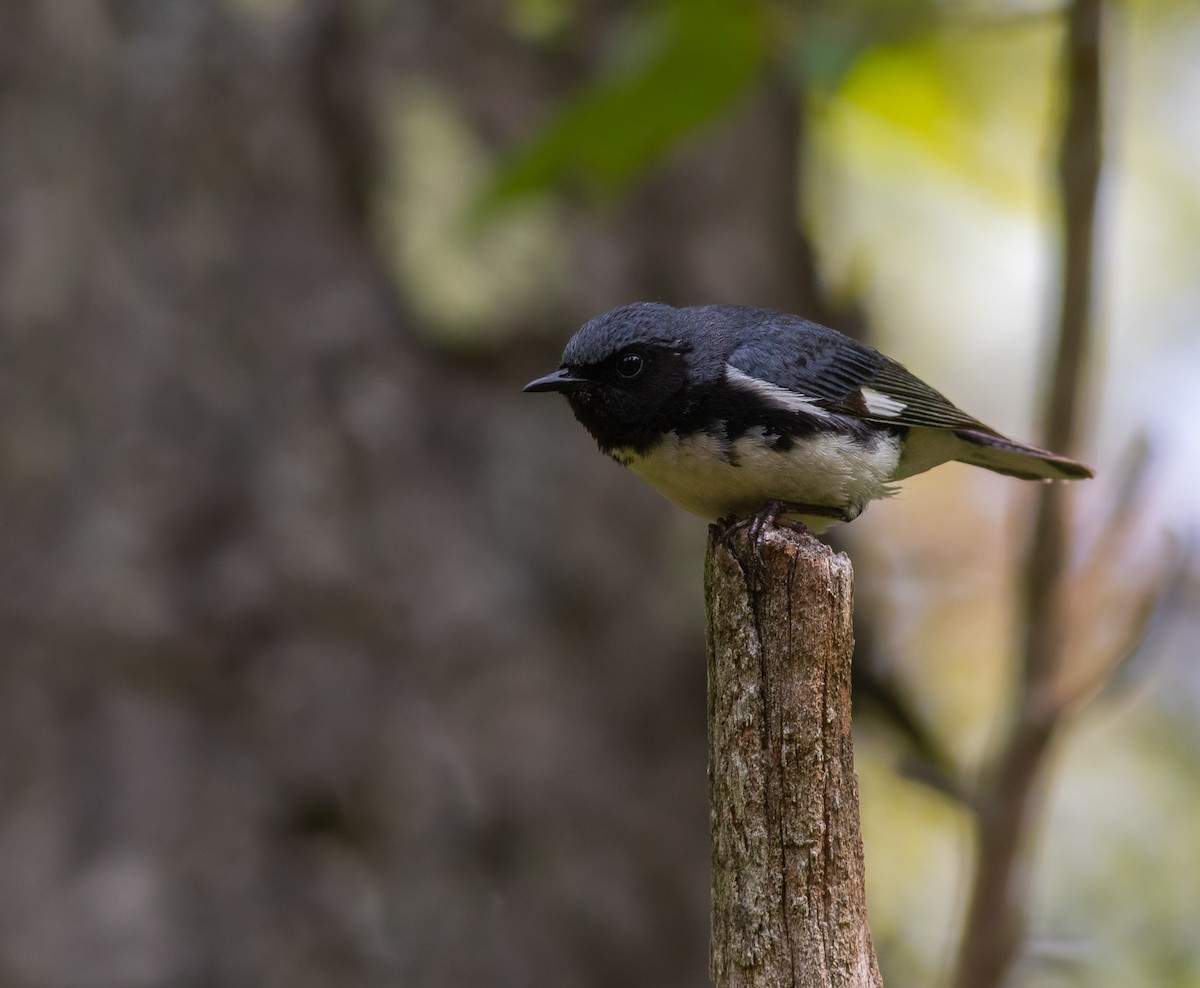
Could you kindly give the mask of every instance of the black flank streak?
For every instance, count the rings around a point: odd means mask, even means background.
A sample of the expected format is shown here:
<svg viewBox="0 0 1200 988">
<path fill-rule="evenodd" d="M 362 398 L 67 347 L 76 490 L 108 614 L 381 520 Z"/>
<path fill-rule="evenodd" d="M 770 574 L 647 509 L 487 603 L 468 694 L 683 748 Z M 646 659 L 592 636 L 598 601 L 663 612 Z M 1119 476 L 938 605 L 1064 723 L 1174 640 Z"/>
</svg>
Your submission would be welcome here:
<svg viewBox="0 0 1200 988">
<path fill-rule="evenodd" d="M 825 432 L 835 432 L 863 446 L 869 445 L 873 437 L 881 431 L 895 434 L 898 430 L 889 426 L 862 421 L 858 416 L 837 414 L 823 417 L 785 410 L 746 390 L 730 388 L 723 383 L 710 389 L 705 399 L 696 408 L 697 418 L 704 423 L 704 431 L 717 436 L 715 425 L 724 423 L 724 434 L 730 444 L 750 432 L 762 430 L 764 444 L 781 453 L 788 452 L 806 438 Z M 681 435 L 701 430 L 695 428 L 680 431 Z"/>
</svg>

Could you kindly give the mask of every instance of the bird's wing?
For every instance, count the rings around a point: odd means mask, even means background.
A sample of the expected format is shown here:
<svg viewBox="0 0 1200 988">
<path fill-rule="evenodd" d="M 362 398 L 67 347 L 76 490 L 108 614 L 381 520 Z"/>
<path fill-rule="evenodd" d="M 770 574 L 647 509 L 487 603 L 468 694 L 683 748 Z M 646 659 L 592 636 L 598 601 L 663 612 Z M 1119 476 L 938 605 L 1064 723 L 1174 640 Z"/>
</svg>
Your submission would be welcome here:
<svg viewBox="0 0 1200 988">
<path fill-rule="evenodd" d="M 764 407 L 807 420 L 810 425 L 837 418 L 882 424 L 952 432 L 948 443 L 927 435 L 914 445 L 910 435 L 902 465 L 894 477 L 899 480 L 951 458 L 1024 479 L 1081 479 L 1093 476 L 1091 468 L 1066 457 L 1010 439 L 964 412 L 897 362 L 868 346 L 818 324 L 771 314 L 763 323 L 756 324 L 752 340 L 743 339 L 726 360 L 725 381 L 754 401 L 759 415 Z"/>
<path fill-rule="evenodd" d="M 882 363 L 875 376 L 862 382 L 858 388 L 825 406 L 831 410 L 878 422 L 885 422 L 899 425 L 949 429 L 953 430 L 968 429 L 992 433 L 992 429 L 960 409 L 939 392 L 923 382 L 894 360 L 882 356 Z"/>
<path fill-rule="evenodd" d="M 893 360 L 866 345 L 820 325 L 806 321 L 801 332 L 783 323 L 769 327 L 775 330 L 735 349 L 727 360 L 727 380 L 735 386 L 756 391 L 761 398 L 779 406 L 815 414 L 826 412 L 891 425 L 976 430 L 991 434 L 995 431 L 966 413 Z"/>
</svg>

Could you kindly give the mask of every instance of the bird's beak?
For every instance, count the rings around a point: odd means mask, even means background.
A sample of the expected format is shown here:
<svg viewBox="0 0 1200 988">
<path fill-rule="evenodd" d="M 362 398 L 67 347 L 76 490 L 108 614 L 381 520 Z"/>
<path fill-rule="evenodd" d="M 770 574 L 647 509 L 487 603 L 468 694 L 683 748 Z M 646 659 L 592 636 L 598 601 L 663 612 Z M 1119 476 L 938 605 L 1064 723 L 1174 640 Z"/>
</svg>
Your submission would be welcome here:
<svg viewBox="0 0 1200 988">
<path fill-rule="evenodd" d="M 523 388 L 523 392 L 538 392 L 555 391 L 563 393 L 570 393 L 578 390 L 587 383 L 586 379 L 573 375 L 568 368 L 564 367 L 550 374 L 532 381 Z"/>
</svg>

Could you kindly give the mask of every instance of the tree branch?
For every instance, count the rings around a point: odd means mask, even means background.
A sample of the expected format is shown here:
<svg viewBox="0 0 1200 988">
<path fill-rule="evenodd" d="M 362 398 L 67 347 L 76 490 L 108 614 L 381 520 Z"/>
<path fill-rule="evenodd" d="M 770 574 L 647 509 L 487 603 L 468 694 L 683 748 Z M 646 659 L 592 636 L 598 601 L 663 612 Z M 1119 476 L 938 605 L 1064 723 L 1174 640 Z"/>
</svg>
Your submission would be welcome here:
<svg viewBox="0 0 1200 988">
<path fill-rule="evenodd" d="M 1015 722 L 994 766 L 991 783 L 980 800 L 977 866 L 962 940 L 955 984 L 960 988 L 993 988 L 1003 982 L 1022 945 L 1025 933 L 1024 904 L 1028 897 L 1027 840 L 1045 757 L 1065 711 L 1058 687 L 1065 655 L 1069 545 L 1068 489 L 1059 484 L 1042 487 L 1024 577 L 1025 643 Z M 1095 214 L 1102 159 L 1100 55 L 1102 0 L 1074 0 L 1070 8 L 1065 45 L 1067 104 L 1059 158 L 1059 178 L 1063 236 L 1063 267 L 1057 341 L 1042 433 L 1047 447 L 1067 452 L 1074 448 L 1090 347 Z"/>
</svg>

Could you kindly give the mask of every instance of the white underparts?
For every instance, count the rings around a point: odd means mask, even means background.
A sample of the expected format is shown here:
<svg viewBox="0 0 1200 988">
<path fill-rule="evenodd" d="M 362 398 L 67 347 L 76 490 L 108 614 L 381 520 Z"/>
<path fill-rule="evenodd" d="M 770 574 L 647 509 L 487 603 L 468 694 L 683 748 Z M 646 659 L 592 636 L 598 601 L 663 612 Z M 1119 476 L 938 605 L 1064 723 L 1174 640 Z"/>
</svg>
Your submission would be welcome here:
<svg viewBox="0 0 1200 988">
<path fill-rule="evenodd" d="M 776 448 L 776 437 L 757 427 L 729 441 L 721 429 L 682 436 L 670 432 L 643 455 L 627 449 L 612 450 L 612 455 L 681 507 L 708 520 L 750 515 L 770 500 L 835 508 L 853 518 L 871 501 L 894 493 L 888 484 L 897 470 L 901 445 L 898 437 L 881 432 L 863 443 L 829 430 L 794 438 L 789 449 Z M 814 519 L 812 525 L 819 529 L 829 525 L 829 519 Z"/>
<path fill-rule="evenodd" d="M 910 426 L 902 448 L 902 455 L 894 480 L 902 480 L 933 468 L 941 464 L 962 458 L 977 448 L 961 439 L 948 429 Z"/>
</svg>

